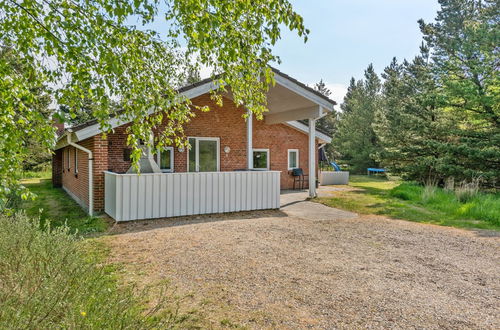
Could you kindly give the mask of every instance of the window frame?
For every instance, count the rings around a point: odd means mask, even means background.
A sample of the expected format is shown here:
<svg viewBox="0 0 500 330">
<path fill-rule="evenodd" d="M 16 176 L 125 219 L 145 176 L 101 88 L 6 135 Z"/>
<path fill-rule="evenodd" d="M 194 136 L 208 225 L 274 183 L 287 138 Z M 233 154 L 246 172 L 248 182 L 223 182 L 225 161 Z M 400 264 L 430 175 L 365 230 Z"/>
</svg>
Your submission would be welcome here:
<svg viewBox="0 0 500 330">
<path fill-rule="evenodd" d="M 67 148 L 66 152 L 67 154 L 67 166 L 68 166 L 67 168 L 69 172 L 71 169 L 71 155 L 70 148 Z"/>
<path fill-rule="evenodd" d="M 75 151 L 74 154 L 74 166 L 75 166 L 74 170 L 74 174 L 77 175 L 78 173 L 78 150 L 75 146 L 74 151 Z"/>
<path fill-rule="evenodd" d="M 265 171 L 269 171 L 270 169 L 270 149 L 262 148 L 253 148 L 252 151 L 252 159 L 253 161 L 254 153 L 255 152 L 266 152 L 267 156 L 266 163 L 266 168 L 255 168 L 255 162 L 252 161 L 252 170 Z"/>
<path fill-rule="evenodd" d="M 157 150 L 156 161 L 158 166 L 163 173 L 173 173 L 174 171 L 174 148 L 172 147 L 165 147 L 162 151 L 158 146 Z M 161 166 L 161 153 L 167 151 L 167 150 L 170 151 L 170 169 L 162 169 Z"/>
<path fill-rule="evenodd" d="M 186 148 L 187 155 L 187 159 L 186 172 L 191 173 L 202 173 L 204 172 L 199 172 L 199 142 L 200 140 L 207 141 L 216 141 L 217 143 L 217 168 L 216 172 L 220 172 L 220 137 L 206 137 L 188 136 L 187 139 L 189 142 L 189 139 L 195 139 L 195 145 L 196 149 L 195 160 L 196 171 L 192 172 L 193 171 L 189 171 L 189 162 L 190 164 L 189 152 L 190 150 Z"/>
<path fill-rule="evenodd" d="M 288 155 L 287 160 L 287 166 L 288 170 L 293 170 L 299 168 L 300 168 L 300 164 L 299 160 L 300 154 L 299 149 L 288 149 L 287 154 Z M 290 164 L 290 154 L 293 152 L 297 153 L 296 154 L 296 167 L 291 167 Z"/>
</svg>

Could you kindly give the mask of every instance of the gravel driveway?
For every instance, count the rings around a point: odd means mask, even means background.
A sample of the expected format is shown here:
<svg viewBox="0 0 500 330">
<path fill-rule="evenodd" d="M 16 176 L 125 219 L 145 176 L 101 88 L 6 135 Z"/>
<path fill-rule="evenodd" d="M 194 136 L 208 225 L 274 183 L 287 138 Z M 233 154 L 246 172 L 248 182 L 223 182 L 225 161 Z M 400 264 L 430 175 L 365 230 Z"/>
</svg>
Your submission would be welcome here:
<svg viewBox="0 0 500 330">
<path fill-rule="evenodd" d="M 180 293 L 193 293 L 190 304 L 199 305 L 208 326 L 239 325 L 251 328 L 482 328 L 500 329 L 500 291 L 500 238 L 492 232 L 476 232 L 388 219 L 376 216 L 361 216 L 305 201 L 300 194 L 282 195 L 283 210 L 138 222 L 116 225 L 109 240 L 112 249 L 111 258 L 113 262 L 124 262 L 132 280 L 144 283 L 153 283 L 166 278 L 170 279 Z"/>
</svg>

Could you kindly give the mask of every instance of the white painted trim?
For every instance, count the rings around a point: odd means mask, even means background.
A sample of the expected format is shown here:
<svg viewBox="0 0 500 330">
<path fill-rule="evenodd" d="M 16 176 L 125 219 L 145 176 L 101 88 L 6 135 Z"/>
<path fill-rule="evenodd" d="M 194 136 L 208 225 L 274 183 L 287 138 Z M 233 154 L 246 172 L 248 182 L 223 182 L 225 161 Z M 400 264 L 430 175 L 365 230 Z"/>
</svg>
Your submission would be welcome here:
<svg viewBox="0 0 500 330">
<path fill-rule="evenodd" d="M 300 120 L 312 118 L 320 118 L 322 114 L 321 107 L 315 106 L 293 110 L 276 113 L 265 113 L 264 116 L 266 124 L 276 124 L 294 120 Z"/>
<path fill-rule="evenodd" d="M 291 90 L 300 95 L 321 106 L 326 110 L 330 111 L 334 111 L 334 105 L 322 98 L 285 77 L 275 71 L 275 79 L 277 83 Z M 218 85 L 211 81 L 209 81 L 201 85 L 192 88 L 180 93 L 181 96 L 191 99 L 209 92 L 218 88 Z M 96 123 L 80 130 L 74 132 L 76 139 L 72 139 L 74 143 L 101 133 L 99 123 Z M 108 121 L 112 129 L 128 123 L 131 121 L 116 118 L 112 118 Z M 62 139 L 62 137 L 67 134 L 65 132 L 59 139 L 58 143 L 56 145 L 56 150 L 64 146 L 64 142 L 59 143 Z M 155 112 L 154 109 L 150 109 L 147 113 L 151 114 Z"/>
<path fill-rule="evenodd" d="M 261 170 L 266 171 L 270 170 L 270 149 L 256 148 L 258 149 L 252 149 L 252 159 L 253 161 L 253 153 L 256 152 L 266 152 L 267 154 L 266 164 L 266 168 L 265 169 L 259 168 L 255 168 L 253 162 L 252 160 L 252 168 L 252 169 L 257 170 Z"/>
<path fill-rule="evenodd" d="M 248 116 L 246 120 L 247 120 L 247 126 L 246 124 L 247 134 L 247 169 L 249 169 L 253 168 L 253 151 L 252 153 L 253 145 L 253 113 L 249 110 L 247 110 Z"/>
<path fill-rule="evenodd" d="M 309 134 L 309 130 L 308 126 L 296 121 L 291 121 L 284 123 L 284 124 L 303 132 L 303 133 L 308 134 Z M 332 138 L 316 130 L 316 134 L 315 132 L 316 138 L 317 138 L 322 142 L 326 143 L 330 143 L 332 140 Z"/>
<path fill-rule="evenodd" d="M 308 164 L 309 170 L 309 197 L 312 198 L 316 197 L 316 147 L 315 149 L 316 144 L 315 133 L 316 129 L 315 124 L 316 126 L 316 119 L 309 119 L 309 166 Z"/>
<path fill-rule="evenodd" d="M 78 149 L 76 148 L 74 148 L 74 164 L 75 168 L 74 170 L 74 174 L 78 174 Z"/>
<path fill-rule="evenodd" d="M 167 147 L 163 149 L 165 150 L 160 150 L 160 148 L 157 148 L 157 150 L 156 161 L 158 166 L 163 173 L 170 173 L 174 172 L 174 148 L 172 147 Z M 170 151 L 170 170 L 161 168 L 161 153 L 167 151 L 167 150 Z"/>
<path fill-rule="evenodd" d="M 284 77 L 277 73 L 275 73 L 275 81 L 280 85 L 285 87 L 319 105 L 330 111 L 334 111 L 334 105 L 329 102 L 321 97 L 310 91 L 302 87 L 289 79 Z"/>
<path fill-rule="evenodd" d="M 287 160 L 287 164 L 288 170 L 292 170 L 300 167 L 299 149 L 288 149 L 287 154 L 288 155 Z M 296 152 L 297 155 L 296 160 L 296 167 L 290 167 L 290 153 L 292 152 Z"/>
<path fill-rule="evenodd" d="M 67 168 L 69 172 L 71 169 L 71 155 L 70 148 L 67 148 L 67 157 L 68 165 L 67 163 L 68 167 Z"/>
<path fill-rule="evenodd" d="M 200 140 L 205 141 L 216 141 L 217 143 L 217 172 L 221 171 L 220 170 L 220 138 L 218 137 L 202 137 L 190 136 L 186 138 L 189 139 L 195 139 L 196 147 L 195 161 L 195 165 L 197 170 L 194 172 L 198 173 L 199 165 L 199 142 Z M 187 165 L 186 172 L 191 173 L 195 173 L 189 171 L 189 150 L 186 150 L 187 154 Z M 205 172 L 199 172 L 202 173 L 207 173 Z"/>
</svg>

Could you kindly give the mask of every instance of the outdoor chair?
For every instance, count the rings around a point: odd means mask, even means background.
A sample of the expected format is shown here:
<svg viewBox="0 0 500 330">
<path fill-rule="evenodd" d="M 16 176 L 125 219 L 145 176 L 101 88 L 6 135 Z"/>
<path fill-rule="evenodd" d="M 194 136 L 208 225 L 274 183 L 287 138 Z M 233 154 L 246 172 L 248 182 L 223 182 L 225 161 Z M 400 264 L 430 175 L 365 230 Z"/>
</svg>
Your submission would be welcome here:
<svg viewBox="0 0 500 330">
<path fill-rule="evenodd" d="M 306 180 L 308 177 L 308 175 L 305 175 L 302 168 L 296 168 L 292 170 L 292 173 L 291 173 L 294 178 L 293 187 L 294 191 L 296 188 L 296 183 L 298 183 L 299 190 L 300 189 L 304 189 L 305 184 Z"/>
</svg>

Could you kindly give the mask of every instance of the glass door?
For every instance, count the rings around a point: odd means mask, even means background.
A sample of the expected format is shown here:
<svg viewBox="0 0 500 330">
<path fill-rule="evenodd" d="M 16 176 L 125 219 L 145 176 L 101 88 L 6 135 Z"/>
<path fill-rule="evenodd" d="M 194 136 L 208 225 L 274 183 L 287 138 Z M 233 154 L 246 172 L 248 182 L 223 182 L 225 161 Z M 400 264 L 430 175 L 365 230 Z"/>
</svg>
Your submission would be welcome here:
<svg viewBox="0 0 500 330">
<path fill-rule="evenodd" d="M 214 172 L 219 170 L 219 140 L 216 138 L 189 138 L 189 142 L 191 146 L 188 156 L 188 172 Z"/>
</svg>

